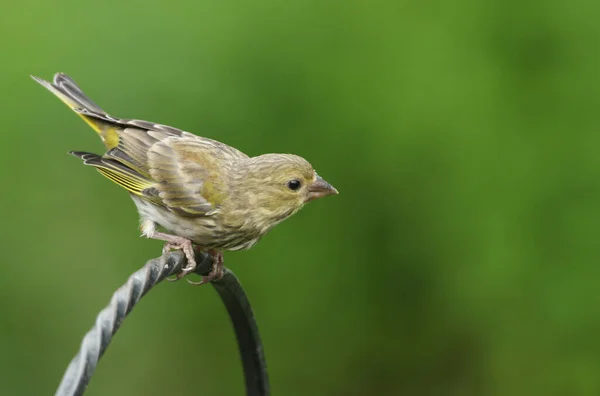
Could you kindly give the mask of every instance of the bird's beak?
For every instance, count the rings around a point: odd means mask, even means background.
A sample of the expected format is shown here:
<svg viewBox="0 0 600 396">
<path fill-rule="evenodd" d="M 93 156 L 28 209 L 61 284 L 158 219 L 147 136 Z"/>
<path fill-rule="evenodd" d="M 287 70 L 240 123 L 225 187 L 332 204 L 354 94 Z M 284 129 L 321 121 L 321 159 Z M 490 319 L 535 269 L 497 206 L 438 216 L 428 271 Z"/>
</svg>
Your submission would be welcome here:
<svg viewBox="0 0 600 396">
<path fill-rule="evenodd" d="M 308 197 L 305 202 L 308 202 L 325 196 L 338 194 L 338 192 L 335 188 L 322 178 L 319 176 L 317 176 L 314 182 L 308 186 Z"/>
</svg>

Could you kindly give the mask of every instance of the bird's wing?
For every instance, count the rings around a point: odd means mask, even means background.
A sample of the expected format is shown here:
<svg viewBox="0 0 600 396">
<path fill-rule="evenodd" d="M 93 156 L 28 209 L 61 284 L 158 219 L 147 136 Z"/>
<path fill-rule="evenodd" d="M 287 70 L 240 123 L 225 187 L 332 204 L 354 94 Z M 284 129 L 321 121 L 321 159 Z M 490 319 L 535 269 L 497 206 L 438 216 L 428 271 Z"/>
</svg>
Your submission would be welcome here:
<svg viewBox="0 0 600 396">
<path fill-rule="evenodd" d="M 228 194 L 228 177 L 235 162 L 247 156 L 224 144 L 208 139 L 200 138 L 190 134 L 178 137 L 170 137 L 155 144 L 147 151 L 147 162 L 151 178 L 157 183 L 156 187 L 157 193 L 164 205 L 171 210 L 187 216 L 209 215 L 215 213 Z"/>
<path fill-rule="evenodd" d="M 94 166 L 102 175 L 141 198 L 168 209 L 181 215 L 193 217 L 206 216 L 217 213 L 220 205 L 228 194 L 228 177 L 237 161 L 247 158 L 245 154 L 222 143 L 185 132 L 180 135 L 176 135 L 163 131 L 134 128 L 125 128 L 119 132 L 119 140 L 118 145 L 101 156 L 89 153 L 71 152 L 84 160 L 84 164 Z"/>
</svg>

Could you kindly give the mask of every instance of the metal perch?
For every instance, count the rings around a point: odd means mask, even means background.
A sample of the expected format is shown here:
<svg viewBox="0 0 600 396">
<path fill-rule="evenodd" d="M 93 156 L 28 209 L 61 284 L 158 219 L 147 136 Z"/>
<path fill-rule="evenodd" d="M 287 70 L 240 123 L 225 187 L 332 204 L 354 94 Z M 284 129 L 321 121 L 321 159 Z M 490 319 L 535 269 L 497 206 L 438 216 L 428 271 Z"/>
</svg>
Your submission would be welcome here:
<svg viewBox="0 0 600 396">
<path fill-rule="evenodd" d="M 144 267 L 131 275 L 126 283 L 115 292 L 109 304 L 98 315 L 94 326 L 84 337 L 79 351 L 69 365 L 55 394 L 57 396 L 78 396 L 84 393 L 100 359 L 125 318 L 144 295 L 154 286 L 166 278 L 179 272 L 186 264 L 185 256 L 180 252 L 171 252 L 161 257 L 148 261 Z M 249 301 L 239 281 L 231 271 L 225 268 L 224 277 L 220 280 L 211 283 L 223 301 L 233 324 L 244 369 L 246 392 L 247 396 L 266 396 L 270 394 L 265 358 L 257 326 Z M 207 275 L 213 265 L 209 255 L 196 253 L 198 265 L 195 272 L 200 275 Z"/>
</svg>

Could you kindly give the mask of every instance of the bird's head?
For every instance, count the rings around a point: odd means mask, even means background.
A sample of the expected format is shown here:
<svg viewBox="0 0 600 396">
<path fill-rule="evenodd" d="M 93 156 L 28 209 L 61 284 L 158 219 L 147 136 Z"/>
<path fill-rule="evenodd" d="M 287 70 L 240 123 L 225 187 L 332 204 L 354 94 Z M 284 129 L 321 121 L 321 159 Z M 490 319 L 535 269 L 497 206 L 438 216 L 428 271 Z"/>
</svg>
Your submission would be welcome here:
<svg viewBox="0 0 600 396">
<path fill-rule="evenodd" d="M 267 154 L 247 159 L 237 174 L 237 189 L 245 204 L 251 206 L 259 221 L 276 224 L 295 213 L 306 203 L 315 199 L 338 193 L 336 189 L 322 178 L 317 175 L 310 163 L 301 157 L 289 154 Z"/>
</svg>

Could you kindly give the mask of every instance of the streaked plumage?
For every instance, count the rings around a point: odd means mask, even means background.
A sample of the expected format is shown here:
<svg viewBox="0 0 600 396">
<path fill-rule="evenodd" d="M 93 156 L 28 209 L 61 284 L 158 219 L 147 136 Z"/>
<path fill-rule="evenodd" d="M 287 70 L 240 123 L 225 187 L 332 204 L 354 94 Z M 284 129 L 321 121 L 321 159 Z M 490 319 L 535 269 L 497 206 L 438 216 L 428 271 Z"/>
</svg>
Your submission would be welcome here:
<svg viewBox="0 0 600 396">
<path fill-rule="evenodd" d="M 142 233 L 147 237 L 166 241 L 165 249 L 175 248 L 184 250 L 189 263 L 178 279 L 194 270 L 195 264 L 191 242 L 209 251 L 216 257 L 214 270 L 203 282 L 220 276 L 222 261 L 221 250 L 238 250 L 251 248 L 274 226 L 296 212 L 308 201 L 338 192 L 334 188 L 317 175 L 306 159 L 290 154 L 267 154 L 251 158 L 233 147 L 171 127 L 140 120 L 130 120 L 114 118 L 106 113 L 86 96 L 72 79 L 65 74 L 57 73 L 52 84 L 37 77 L 33 78 L 56 95 L 80 116 L 99 134 L 107 149 L 103 155 L 81 152 L 71 152 L 83 160 L 86 165 L 94 166 L 102 175 L 128 190 L 140 213 Z M 169 234 L 157 231 L 156 226 L 164 228 Z"/>
</svg>

